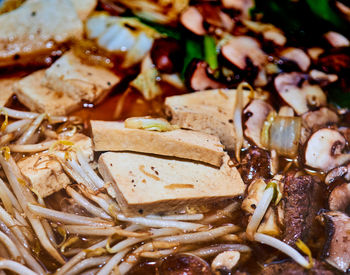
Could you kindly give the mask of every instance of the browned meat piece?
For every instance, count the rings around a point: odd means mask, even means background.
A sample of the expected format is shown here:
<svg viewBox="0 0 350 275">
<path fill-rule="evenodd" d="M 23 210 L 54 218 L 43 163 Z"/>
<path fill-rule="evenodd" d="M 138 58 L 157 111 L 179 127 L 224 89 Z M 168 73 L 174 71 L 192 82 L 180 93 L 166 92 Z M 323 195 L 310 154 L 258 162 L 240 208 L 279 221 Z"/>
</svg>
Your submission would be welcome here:
<svg viewBox="0 0 350 275">
<path fill-rule="evenodd" d="M 280 274 L 287 275 L 330 275 L 335 274 L 334 272 L 328 269 L 327 268 L 326 264 L 325 264 L 321 262 L 315 261 L 314 267 L 310 270 L 309 271 L 305 269 L 296 263 L 294 262 L 288 262 L 273 264 L 267 266 L 262 270 L 260 274 L 265 275 L 282 275 Z"/>
<path fill-rule="evenodd" d="M 240 171 L 243 181 L 247 184 L 251 183 L 253 179 L 260 177 L 265 178 L 270 178 L 270 156 L 268 152 L 264 150 L 254 146 L 249 148 L 242 159 Z"/>
<path fill-rule="evenodd" d="M 342 212 L 336 211 L 330 211 L 320 215 L 326 227 L 328 239 L 324 247 L 324 253 L 325 261 L 336 268 L 344 272 L 350 272 L 350 217 Z"/>
<path fill-rule="evenodd" d="M 284 192 L 283 196 L 285 201 L 285 227 L 283 241 L 290 245 L 294 245 L 296 240 L 299 239 L 306 241 L 310 238 L 317 229 L 315 218 L 319 210 L 324 206 L 325 202 L 324 193 L 325 195 L 324 189 L 321 185 L 319 180 L 317 177 L 305 176 L 294 177 L 293 173 L 286 176 L 284 183 Z"/>
</svg>

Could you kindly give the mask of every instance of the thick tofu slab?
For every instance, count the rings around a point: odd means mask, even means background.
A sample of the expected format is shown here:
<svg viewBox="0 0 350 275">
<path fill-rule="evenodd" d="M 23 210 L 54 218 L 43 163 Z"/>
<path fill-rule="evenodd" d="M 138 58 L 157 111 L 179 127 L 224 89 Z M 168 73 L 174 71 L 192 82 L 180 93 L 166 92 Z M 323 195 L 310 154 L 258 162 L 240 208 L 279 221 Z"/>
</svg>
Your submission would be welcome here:
<svg viewBox="0 0 350 275">
<path fill-rule="evenodd" d="M 18 165 L 23 175 L 28 181 L 33 189 L 39 193 L 43 197 L 48 196 L 66 187 L 71 181 L 64 171 L 60 163 L 46 152 L 43 152 L 18 161 Z M 93 160 L 92 142 L 90 138 L 82 134 L 78 133 L 70 137 L 60 137 L 60 139 L 72 141 L 75 147 L 79 148 L 83 154 L 89 161 Z"/>
<path fill-rule="evenodd" d="M 120 80 L 115 74 L 103 67 L 93 66 L 85 64 L 71 51 L 67 52 L 60 58 L 49 68 L 45 71 L 45 77 L 42 84 L 54 90 L 61 91 L 76 100 L 92 102 L 97 103 L 103 99 Z"/>
<path fill-rule="evenodd" d="M 44 198 L 65 187 L 70 184 L 70 180 L 63 170 L 59 162 L 52 158 L 48 155 L 44 153 L 42 153 L 35 155 L 31 156 L 18 162 L 18 165 L 23 175 L 31 185 L 31 188 L 39 193 L 40 196 Z"/>
<path fill-rule="evenodd" d="M 70 97 L 62 92 L 55 91 L 41 85 L 41 81 L 44 77 L 45 71 L 41 70 L 33 73 L 17 82 L 14 86 L 14 90 L 20 102 L 28 108 L 33 111 L 43 113 L 47 113 L 51 115 L 66 115 L 75 110 L 80 108 L 81 102 Z"/>
<path fill-rule="evenodd" d="M 48 54 L 58 45 L 73 39 L 81 39 L 83 32 L 83 25 L 77 14 L 71 1 L 67 0 L 32 0 L 26 2 L 16 10 L 0 15 L 0 67 L 5 66 L 25 63 L 24 59 L 29 62 L 32 57 L 37 55 Z"/>
<path fill-rule="evenodd" d="M 167 115 L 171 117 L 171 122 L 178 125 L 182 128 L 191 129 L 218 136 L 225 147 L 229 150 L 234 150 L 236 136 L 234 128 L 233 119 L 236 101 L 236 90 L 230 90 L 218 89 L 216 90 L 210 90 L 191 93 L 178 96 L 167 97 L 165 101 L 166 111 Z M 243 100 L 244 106 L 248 103 L 249 92 L 244 90 Z"/>
<path fill-rule="evenodd" d="M 245 190 L 245 186 L 236 168 L 228 166 L 229 157 L 225 156 L 222 167 L 218 168 L 194 162 L 174 160 L 166 158 L 156 157 L 142 154 L 119 152 L 109 152 L 101 155 L 99 162 L 99 170 L 105 181 L 113 183 L 117 189 L 117 200 L 125 214 L 150 213 L 171 212 L 184 210 L 188 205 L 205 205 L 225 199 L 235 197 L 243 194 Z"/>
<path fill-rule="evenodd" d="M 91 121 L 91 125 L 95 151 L 131 151 L 155 154 L 194 160 L 211 164 L 217 166 L 221 166 L 224 154 L 223 147 L 218 138 L 215 136 L 195 131 L 181 129 L 165 132 L 160 132 L 125 128 L 123 122 Z"/>
<path fill-rule="evenodd" d="M 12 96 L 13 94 L 13 85 L 21 78 L 13 77 L 12 78 L 8 78 L 0 79 L 0 107 L 2 107 L 6 105 Z"/>
</svg>

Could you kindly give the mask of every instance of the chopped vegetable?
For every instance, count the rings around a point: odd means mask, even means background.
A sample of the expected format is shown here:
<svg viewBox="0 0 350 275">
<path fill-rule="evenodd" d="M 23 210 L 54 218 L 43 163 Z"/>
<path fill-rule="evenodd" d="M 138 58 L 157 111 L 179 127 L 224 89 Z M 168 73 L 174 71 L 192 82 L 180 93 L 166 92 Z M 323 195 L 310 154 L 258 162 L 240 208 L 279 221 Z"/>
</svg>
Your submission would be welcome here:
<svg viewBox="0 0 350 275">
<path fill-rule="evenodd" d="M 159 118 L 141 117 L 132 117 L 134 118 L 130 118 L 126 119 L 124 123 L 126 128 L 136 129 L 140 129 L 152 131 L 157 131 L 161 132 L 170 131 L 177 129 L 178 129 L 178 126 L 172 125 L 167 121 L 164 119 Z"/>
<path fill-rule="evenodd" d="M 214 37 L 207 35 L 205 36 L 204 37 L 204 47 L 205 61 L 209 64 L 210 68 L 214 70 L 218 68 L 218 64 L 217 55 L 216 45 Z"/>
</svg>

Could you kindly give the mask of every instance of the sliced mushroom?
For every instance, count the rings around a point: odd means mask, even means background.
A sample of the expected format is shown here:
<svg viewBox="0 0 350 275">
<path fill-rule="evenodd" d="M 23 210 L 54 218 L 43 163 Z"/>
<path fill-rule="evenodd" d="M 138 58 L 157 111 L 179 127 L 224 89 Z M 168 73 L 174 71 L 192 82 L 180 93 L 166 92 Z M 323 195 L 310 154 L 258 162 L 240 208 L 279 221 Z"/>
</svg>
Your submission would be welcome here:
<svg viewBox="0 0 350 275">
<path fill-rule="evenodd" d="M 325 180 L 325 184 L 329 185 L 335 182 L 337 179 L 342 177 L 347 174 L 348 170 L 349 169 L 345 166 L 339 166 L 329 171 L 326 176 Z"/>
<path fill-rule="evenodd" d="M 176 254 L 166 258 L 162 263 L 159 269 L 159 273 L 163 275 L 178 275 L 182 274 L 193 275 L 199 274 L 208 275 L 212 274 L 209 266 L 207 262 L 200 258 L 200 257 L 188 254 Z"/>
<path fill-rule="evenodd" d="M 242 23 L 250 30 L 256 33 L 261 33 L 263 36 L 265 40 L 270 41 L 279 46 L 283 46 L 285 44 L 287 40 L 282 31 L 273 25 L 271 24 L 266 24 L 264 23 L 247 20 L 243 20 Z"/>
<path fill-rule="evenodd" d="M 234 9 L 240 11 L 243 18 L 248 18 L 250 9 L 254 7 L 254 1 L 252 0 L 223 0 L 221 1 L 224 8 L 229 9 Z"/>
<path fill-rule="evenodd" d="M 298 48 L 289 47 L 289 48 L 284 49 L 280 54 L 280 56 L 288 60 L 290 60 L 296 63 L 301 70 L 305 72 L 309 67 L 311 63 L 309 56 L 302 50 Z"/>
<path fill-rule="evenodd" d="M 339 33 L 332 31 L 328 31 L 324 36 L 326 39 L 331 45 L 332 46 L 336 48 L 339 47 L 346 47 L 350 46 L 350 42 L 346 37 Z"/>
<path fill-rule="evenodd" d="M 266 187 L 266 184 L 262 178 L 258 178 L 251 183 L 248 188 L 248 194 L 242 203 L 241 208 L 245 211 L 250 214 L 253 214 L 256 208 L 258 203 L 262 197 L 263 194 Z"/>
<path fill-rule="evenodd" d="M 223 46 L 221 50 L 223 56 L 230 62 L 242 71 L 248 67 L 247 59 L 249 59 L 252 64 L 257 67 L 260 67 L 267 62 L 267 58 L 266 54 L 262 50 L 258 42 L 253 38 L 245 36 L 237 36 L 239 37 L 234 37 L 229 40 L 228 43 Z"/>
<path fill-rule="evenodd" d="M 350 7 L 339 1 L 337 1 L 336 0 L 335 5 L 337 8 L 349 22 L 350 20 Z"/>
<path fill-rule="evenodd" d="M 320 107 L 326 105 L 327 101 L 325 93 L 322 90 L 318 85 L 312 85 L 306 80 L 306 76 L 300 73 L 293 72 L 291 73 L 283 73 L 279 75 L 275 78 L 274 84 L 277 91 L 283 100 L 291 106 L 295 111 L 299 115 L 300 115 L 309 111 L 310 107 Z"/>
<path fill-rule="evenodd" d="M 343 151 L 347 143 L 343 135 L 336 130 L 332 129 L 324 128 L 313 133 L 307 143 L 305 151 L 305 164 L 309 166 L 314 168 L 323 170 L 328 171 L 345 163 L 350 161 L 350 154 Z"/>
<path fill-rule="evenodd" d="M 307 50 L 308 55 L 310 56 L 313 61 L 316 61 L 321 54 L 324 53 L 324 49 L 317 47 L 312 47 Z"/>
<path fill-rule="evenodd" d="M 205 35 L 206 31 L 203 26 L 204 20 L 202 15 L 196 7 L 192 6 L 190 6 L 183 11 L 180 17 L 180 21 L 184 27 L 185 27 L 192 32 L 198 35 Z"/>
<path fill-rule="evenodd" d="M 330 210 L 346 212 L 347 209 L 350 205 L 350 183 L 344 183 L 339 186 L 335 187 L 332 191 L 329 197 L 329 206 Z"/>
<path fill-rule="evenodd" d="M 339 118 L 337 114 L 333 111 L 328 108 L 324 107 L 323 107 L 316 111 L 310 111 L 306 113 L 302 116 L 303 126 L 314 131 L 319 128 L 329 126 L 331 125 L 339 122 Z"/>
<path fill-rule="evenodd" d="M 343 134 L 348 143 L 350 143 L 350 128 L 348 127 L 340 127 L 338 130 Z"/>
<path fill-rule="evenodd" d="M 233 268 L 236 267 L 240 259 L 240 252 L 236 251 L 226 251 L 217 255 L 213 261 L 211 265 L 212 272 L 216 275 L 225 274 L 231 274 Z"/>
<path fill-rule="evenodd" d="M 325 261 L 336 268 L 344 272 L 348 271 L 350 267 L 350 217 L 347 215 L 338 211 L 331 211 L 320 214 L 321 221 L 325 224 L 326 230 L 328 237 L 324 247 L 324 253 Z"/>
<path fill-rule="evenodd" d="M 268 115 L 273 109 L 271 105 L 264 101 L 259 99 L 255 99 L 248 105 L 244 111 L 244 114 L 247 119 L 245 123 L 246 128 L 244 132 L 245 136 L 253 141 L 257 146 L 262 147 L 260 140 L 261 133 L 263 125 L 265 120 Z"/>
<path fill-rule="evenodd" d="M 316 82 L 322 86 L 325 86 L 338 80 L 338 76 L 335 74 L 327 74 L 321 71 L 315 70 L 311 70 L 309 74 L 312 79 L 312 80 Z"/>
<path fill-rule="evenodd" d="M 210 78 L 209 75 L 209 67 L 207 63 L 203 61 L 195 60 L 193 60 L 189 66 L 186 72 L 186 83 L 189 88 L 196 91 L 202 90 L 213 89 L 223 88 L 226 86 L 225 85 Z"/>
<path fill-rule="evenodd" d="M 234 26 L 234 22 L 230 16 L 223 12 L 221 10 L 218 6 L 214 6 L 204 2 L 196 6 L 197 9 L 201 14 L 205 22 L 210 25 L 217 28 L 220 28 L 229 32 L 232 31 L 232 30 Z"/>
</svg>

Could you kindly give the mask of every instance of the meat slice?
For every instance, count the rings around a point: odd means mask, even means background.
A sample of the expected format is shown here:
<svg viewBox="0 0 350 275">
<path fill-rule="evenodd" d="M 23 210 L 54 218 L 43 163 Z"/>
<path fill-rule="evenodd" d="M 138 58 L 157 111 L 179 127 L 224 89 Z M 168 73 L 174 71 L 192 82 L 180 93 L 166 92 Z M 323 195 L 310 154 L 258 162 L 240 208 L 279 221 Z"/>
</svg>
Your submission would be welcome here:
<svg viewBox="0 0 350 275">
<path fill-rule="evenodd" d="M 234 130 L 233 115 L 235 109 L 236 95 L 236 90 L 231 90 L 218 89 L 203 91 L 177 96 L 167 97 L 165 101 L 166 112 L 171 118 L 171 123 L 178 125 L 182 128 L 200 131 L 209 134 L 219 136 L 220 140 L 227 150 L 234 150 L 236 135 Z M 244 106 L 248 103 L 249 91 L 244 91 Z"/>
<path fill-rule="evenodd" d="M 217 168 L 194 162 L 177 160 L 133 153 L 117 152 L 108 152 L 101 155 L 99 159 L 99 171 L 106 182 L 111 182 L 116 186 L 117 192 L 117 200 L 124 213 L 129 214 L 163 213 L 166 212 L 171 213 L 185 211 L 186 207 L 191 206 L 208 205 L 228 198 L 232 198 L 243 194 L 245 190 L 245 186 L 236 168 L 228 166 L 229 157 L 226 156 L 221 167 Z"/>
<path fill-rule="evenodd" d="M 279 274 L 288 275 L 331 275 L 335 274 L 334 272 L 329 269 L 328 268 L 324 263 L 314 260 L 314 265 L 312 269 L 311 270 L 307 270 L 305 269 L 301 266 L 294 262 L 286 262 L 266 265 L 259 274 L 266 275 L 281 275 Z"/>
<path fill-rule="evenodd" d="M 32 1 L 27 1 L 17 9 L 7 13 L 0 15 L 0 67 L 12 65 L 30 63 L 33 56 L 43 55 L 47 55 L 59 45 L 73 39 L 81 39 L 83 32 L 83 26 L 70 0 L 34 0 Z"/>
<path fill-rule="evenodd" d="M 313 177 L 308 175 L 296 177 L 290 173 L 285 177 L 284 184 L 284 190 L 283 195 L 285 203 L 285 227 L 283 241 L 290 245 L 294 246 L 295 242 L 299 239 L 306 242 L 314 236 L 318 228 L 315 218 L 317 216 L 317 212 L 325 205 L 325 191 L 317 177 Z"/>
<path fill-rule="evenodd" d="M 327 241 L 324 247 L 324 255 L 326 262 L 338 269 L 344 272 L 348 272 L 350 269 L 350 217 L 344 213 L 337 211 L 331 211 L 320 214 L 320 216 L 324 223 L 325 224 L 328 237 Z"/>
<path fill-rule="evenodd" d="M 13 94 L 13 85 L 21 78 L 15 77 L 12 77 L 8 78 L 0 79 L 0 107 L 2 107 L 6 105 L 6 103 L 8 103 Z"/>
<path fill-rule="evenodd" d="M 46 87 L 40 84 L 45 74 L 45 70 L 41 70 L 33 73 L 17 82 L 14 86 L 14 90 L 17 96 L 19 101 L 29 109 L 36 112 L 45 113 L 52 115 L 66 115 L 75 110 L 79 109 L 82 105 L 81 101 L 74 99 L 60 91 L 55 91 Z"/>
<path fill-rule="evenodd" d="M 130 151 L 170 156 L 199 161 L 211 164 L 217 166 L 221 166 L 224 154 L 223 147 L 218 138 L 214 136 L 199 132 L 179 129 L 165 132 L 160 132 L 126 128 L 123 122 L 91 121 L 91 126 L 95 148 L 95 151 Z"/>
<path fill-rule="evenodd" d="M 84 64 L 78 57 L 74 55 L 73 51 L 67 52 L 60 58 L 49 68 L 45 72 L 42 84 L 53 90 L 62 92 L 69 96 L 74 100 L 85 101 L 93 103 L 98 103 L 103 99 L 120 80 L 120 78 L 106 68 Z"/>
<path fill-rule="evenodd" d="M 258 178 L 262 178 L 266 179 L 270 177 L 270 157 L 269 152 L 258 147 L 252 146 L 245 152 L 241 162 L 240 171 L 243 180 L 246 184 L 250 184 L 254 180 Z"/>
</svg>

